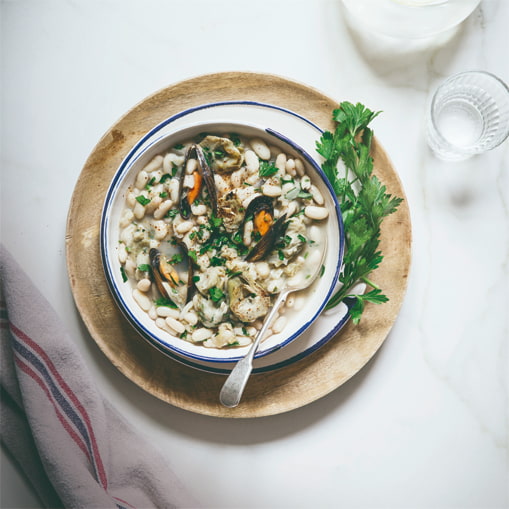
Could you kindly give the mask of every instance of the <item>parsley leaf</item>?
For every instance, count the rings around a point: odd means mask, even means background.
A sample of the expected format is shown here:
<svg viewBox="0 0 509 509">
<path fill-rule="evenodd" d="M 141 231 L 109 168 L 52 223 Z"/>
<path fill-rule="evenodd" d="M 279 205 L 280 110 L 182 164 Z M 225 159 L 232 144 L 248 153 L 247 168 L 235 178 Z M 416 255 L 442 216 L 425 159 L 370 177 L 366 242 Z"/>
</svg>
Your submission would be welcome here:
<svg viewBox="0 0 509 509">
<path fill-rule="evenodd" d="M 151 200 L 147 198 L 142 195 L 140 195 L 135 198 L 141 205 L 146 206 L 149 202 L 150 204 Z"/>
<path fill-rule="evenodd" d="M 218 302 L 225 297 L 225 296 L 222 290 L 216 287 L 213 287 L 209 289 L 209 294 L 211 298 L 212 301 L 217 302 Z"/>
<path fill-rule="evenodd" d="M 278 172 L 278 168 L 273 164 L 266 161 L 262 161 L 260 162 L 259 171 L 259 176 L 262 177 L 269 177 L 273 175 Z"/>
</svg>

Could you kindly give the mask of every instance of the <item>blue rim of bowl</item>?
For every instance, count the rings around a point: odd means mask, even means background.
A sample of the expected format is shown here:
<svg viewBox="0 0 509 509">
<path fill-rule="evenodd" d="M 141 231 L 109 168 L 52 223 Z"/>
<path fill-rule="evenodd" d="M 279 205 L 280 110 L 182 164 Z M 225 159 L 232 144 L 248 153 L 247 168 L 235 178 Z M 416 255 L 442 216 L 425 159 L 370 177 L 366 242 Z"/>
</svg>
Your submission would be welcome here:
<svg viewBox="0 0 509 509">
<path fill-rule="evenodd" d="M 229 370 L 200 365 L 192 360 L 220 364 L 236 363 L 242 356 L 223 358 L 210 357 L 193 354 L 166 343 L 153 335 L 142 325 L 123 300 L 118 289 L 110 266 L 108 262 L 107 247 L 108 213 L 111 207 L 113 196 L 132 158 L 136 155 L 136 159 L 163 136 L 155 140 L 145 148 L 140 154 L 135 154 L 142 145 L 164 127 L 185 116 L 198 111 L 219 106 L 238 105 L 247 105 L 263 107 L 281 111 L 298 118 L 315 128 L 320 135 L 324 132 L 318 126 L 304 117 L 290 110 L 274 105 L 253 101 L 224 101 L 220 102 L 209 103 L 184 110 L 166 119 L 157 125 L 138 141 L 121 163 L 111 182 L 106 195 L 101 216 L 100 229 L 100 249 L 103 267 L 106 276 L 106 280 L 111 292 L 123 314 L 140 334 L 161 352 L 178 361 L 191 367 L 213 373 L 226 374 Z M 342 264 L 345 243 L 343 222 L 339 204 L 331 185 L 318 163 L 300 146 L 282 134 L 270 128 L 257 127 L 270 135 L 289 145 L 304 158 L 313 167 L 328 189 L 333 201 L 340 233 L 339 259 L 331 285 L 324 300 L 312 318 L 300 327 L 297 331 L 282 342 L 255 355 L 255 359 L 264 357 L 280 349 L 296 339 L 319 317 L 334 290 Z M 344 325 L 348 319 L 348 313 L 336 326 L 319 341 L 304 351 L 284 361 L 268 366 L 253 369 L 253 373 L 271 371 L 290 364 L 308 355 L 322 346 L 334 336 Z M 215 123 L 224 123 L 228 121 L 218 121 Z"/>
</svg>

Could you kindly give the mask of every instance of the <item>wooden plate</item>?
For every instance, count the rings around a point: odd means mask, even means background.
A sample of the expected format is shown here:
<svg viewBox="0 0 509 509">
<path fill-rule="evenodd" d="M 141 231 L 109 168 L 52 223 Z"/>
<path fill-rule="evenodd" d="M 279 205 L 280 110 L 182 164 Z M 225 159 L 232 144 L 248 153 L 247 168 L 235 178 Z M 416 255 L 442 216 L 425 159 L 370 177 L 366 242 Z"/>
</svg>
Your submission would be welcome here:
<svg viewBox="0 0 509 509">
<path fill-rule="evenodd" d="M 290 411 L 320 398 L 337 388 L 361 369 L 381 346 L 397 317 L 406 289 L 411 256 L 411 227 L 408 207 L 405 199 L 396 213 L 386 219 L 382 227 L 381 246 L 385 259 L 372 278 L 379 283 L 390 300 L 384 305 L 367 305 L 360 324 L 354 327 L 350 322 L 327 344 L 309 356 L 289 366 L 261 375 L 251 377 L 240 405 L 232 410 L 221 406 L 217 398 L 225 376 L 202 372 L 183 365 L 163 355 L 140 336 L 131 326 L 118 309 L 109 291 L 102 268 L 99 245 L 100 217 L 104 199 L 111 179 L 123 159 L 138 140 L 153 127 L 165 119 L 185 109 L 207 103 L 232 100 L 247 100 L 273 104 L 294 111 L 324 129 L 332 129 L 331 112 L 339 103 L 309 87 L 278 76 L 254 73 L 229 72 L 196 77 L 162 89 L 138 104 L 106 132 L 88 158 L 75 187 L 68 216 L 66 242 L 67 264 L 71 287 L 77 307 L 92 337 L 107 357 L 124 375 L 151 394 L 173 405 L 197 413 L 222 417 L 258 417 Z M 393 195 L 405 197 L 401 183 L 384 150 L 375 138 L 373 145 L 375 172 Z"/>
</svg>

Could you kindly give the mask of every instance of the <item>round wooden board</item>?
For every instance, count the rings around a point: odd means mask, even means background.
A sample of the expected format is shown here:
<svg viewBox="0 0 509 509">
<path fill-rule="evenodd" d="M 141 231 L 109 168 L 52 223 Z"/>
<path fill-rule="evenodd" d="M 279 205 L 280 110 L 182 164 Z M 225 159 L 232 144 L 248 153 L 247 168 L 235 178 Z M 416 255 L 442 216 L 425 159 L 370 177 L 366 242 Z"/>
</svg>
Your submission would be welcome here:
<svg viewBox="0 0 509 509">
<path fill-rule="evenodd" d="M 213 102 L 233 100 L 249 100 L 278 105 L 300 114 L 324 129 L 332 129 L 331 112 L 339 103 L 309 87 L 278 76 L 254 73 L 228 72 L 201 76 L 164 88 L 136 105 L 103 136 L 88 158 L 75 187 L 68 216 L 66 243 L 67 264 L 71 287 L 77 307 L 92 337 L 107 357 L 124 375 L 151 394 L 175 406 L 197 413 L 221 417 L 259 417 L 290 411 L 320 398 L 339 387 L 362 368 L 381 346 L 397 317 L 406 289 L 411 256 L 411 229 L 409 212 L 406 199 L 396 213 L 386 219 L 382 227 L 381 246 L 385 259 L 372 278 L 379 283 L 390 300 L 385 305 L 367 305 L 360 324 L 354 327 L 350 322 L 322 348 L 305 358 L 287 367 L 251 377 L 240 405 L 232 410 L 219 405 L 218 395 L 225 377 L 196 370 L 168 358 L 140 336 L 122 315 L 109 291 L 102 268 L 99 245 L 100 214 L 109 183 L 121 162 L 136 142 L 150 129 L 165 119 L 187 108 Z M 375 139 L 373 145 L 375 171 L 390 193 L 404 198 L 404 191 L 387 155 Z"/>
</svg>

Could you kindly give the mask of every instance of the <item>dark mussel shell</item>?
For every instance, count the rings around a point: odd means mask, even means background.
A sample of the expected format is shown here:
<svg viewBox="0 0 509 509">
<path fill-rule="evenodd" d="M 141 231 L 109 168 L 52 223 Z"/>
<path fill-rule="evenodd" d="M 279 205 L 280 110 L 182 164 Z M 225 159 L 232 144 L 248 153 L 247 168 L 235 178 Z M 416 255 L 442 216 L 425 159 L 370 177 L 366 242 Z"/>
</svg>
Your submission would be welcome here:
<svg viewBox="0 0 509 509">
<path fill-rule="evenodd" d="M 173 269 L 162 253 L 158 249 L 154 248 L 150 249 L 149 254 L 152 271 L 153 280 L 160 294 L 171 301 L 180 308 L 192 298 L 194 292 L 193 275 L 193 268 L 192 261 L 188 254 L 187 246 L 183 243 L 179 243 L 178 245 L 184 255 L 187 263 L 188 275 L 187 287 L 185 293 L 181 291 L 180 283 L 180 279 L 177 272 Z M 180 290 L 177 293 L 171 290 Z"/>
<path fill-rule="evenodd" d="M 184 219 L 188 218 L 191 212 L 191 208 L 188 199 L 189 189 L 183 187 L 184 181 L 186 174 L 186 166 L 189 159 L 194 157 L 198 162 L 198 170 L 200 173 L 207 189 L 210 202 L 214 215 L 217 215 L 217 195 L 213 173 L 208 164 L 201 148 L 199 145 L 194 144 L 187 150 L 184 164 L 180 178 L 179 195 L 179 212 Z"/>
<path fill-rule="evenodd" d="M 257 213 L 263 211 L 267 211 L 273 218 L 274 216 L 273 199 L 267 196 L 263 195 L 259 195 L 250 201 L 246 209 L 243 224 L 249 219 L 254 217 Z"/>
<path fill-rule="evenodd" d="M 281 216 L 278 219 L 271 227 L 268 231 L 249 252 L 244 260 L 251 262 L 261 261 L 262 259 L 271 252 L 277 242 L 284 234 L 288 225 L 286 221 L 286 213 Z"/>
</svg>

